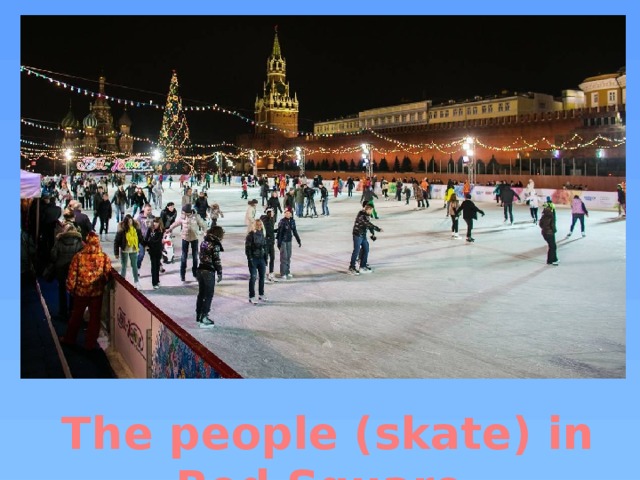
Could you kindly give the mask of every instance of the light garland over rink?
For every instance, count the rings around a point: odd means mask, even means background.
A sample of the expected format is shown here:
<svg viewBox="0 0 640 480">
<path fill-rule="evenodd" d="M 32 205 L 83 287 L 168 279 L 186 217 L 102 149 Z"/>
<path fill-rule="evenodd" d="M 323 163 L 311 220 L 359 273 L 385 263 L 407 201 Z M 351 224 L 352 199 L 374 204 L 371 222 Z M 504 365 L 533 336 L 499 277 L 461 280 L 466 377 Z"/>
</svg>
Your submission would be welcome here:
<svg viewBox="0 0 640 480">
<path fill-rule="evenodd" d="M 95 98 L 102 98 L 125 106 L 140 107 L 148 107 L 160 110 L 164 110 L 164 106 L 151 100 L 147 101 L 139 101 L 121 98 L 96 92 L 91 90 L 75 86 L 61 80 L 59 80 L 39 72 L 36 67 L 21 66 L 20 69 L 30 75 L 43 79 L 56 86 L 68 89 L 73 93 L 81 94 Z M 242 115 L 236 111 L 221 106 L 217 104 L 211 104 L 207 105 L 183 105 L 182 111 L 217 111 L 234 116 L 253 126 L 257 125 L 255 121 Z M 296 131 L 260 124 L 260 127 L 263 128 L 284 133 L 292 133 L 301 136 L 312 136 L 313 134 L 309 132 Z"/>
<path fill-rule="evenodd" d="M 583 148 L 591 147 L 602 149 L 616 148 L 626 143 L 626 138 L 618 140 L 597 135 L 593 140 L 571 146 L 569 142 L 584 140 L 576 133 L 571 139 L 560 144 L 554 144 L 544 137 L 534 142 L 528 142 L 520 137 L 510 145 L 501 147 L 486 144 L 479 138 L 475 137 L 475 143 L 484 148 L 491 151 L 513 152 L 518 153 L 526 151 L 549 152 L 555 150 L 573 151 Z M 435 150 L 450 156 L 459 152 L 466 137 L 453 142 L 438 144 L 433 142 L 422 145 L 394 148 L 388 148 L 372 146 L 372 151 L 383 156 L 404 153 L 418 155 Z M 196 144 L 192 146 L 203 149 L 224 147 L 235 149 L 240 152 L 236 155 L 217 150 L 210 153 L 195 155 L 185 155 L 181 158 L 188 160 L 210 160 L 218 153 L 234 159 L 249 158 L 249 153 L 252 149 L 224 142 L 215 144 Z M 330 149 L 324 147 L 312 148 L 305 148 L 305 155 L 339 155 L 358 154 L 362 148 L 358 145 Z M 295 156 L 295 148 L 272 150 L 256 150 L 257 155 L 262 158 L 268 157 Z M 22 143 L 34 146 L 45 147 L 48 152 L 61 152 L 60 148 L 49 144 L 21 139 Z M 38 155 L 36 149 L 29 149 L 23 146 L 20 154 L 31 159 Z M 116 157 L 122 153 L 113 153 L 104 151 L 107 157 Z M 151 158 L 152 153 L 138 155 Z M 156 143 L 148 139 L 141 139 L 152 144 Z M 78 145 L 76 149 L 81 150 L 85 145 Z M 518 141 L 522 142 L 522 146 L 516 146 Z M 609 144 L 596 143 L 600 140 Z"/>
<path fill-rule="evenodd" d="M 508 145 L 501 146 L 486 144 L 476 137 L 476 144 L 487 150 L 518 153 L 529 150 L 544 152 L 552 150 L 574 151 L 582 148 L 593 147 L 604 149 L 617 147 L 626 144 L 626 136 L 619 140 L 599 135 L 586 142 L 580 135 L 574 134 L 571 139 L 556 145 L 544 137 L 531 142 L 519 137 Z M 372 145 L 373 151 L 383 155 L 403 152 L 415 155 L 433 151 L 437 151 L 450 156 L 460 151 L 466 137 L 451 142 L 441 143 L 430 142 L 417 144 L 405 142 L 383 135 L 371 129 L 365 129 L 340 136 L 345 136 L 370 134 L 381 140 L 394 144 L 397 148 L 389 149 L 380 146 Z M 41 73 L 44 70 L 21 65 L 21 71 L 76 93 L 108 100 L 127 106 L 148 107 L 164 110 L 164 106 L 159 103 L 129 100 L 102 94 L 78 87 Z M 183 106 L 184 111 L 217 111 L 237 117 L 254 126 L 256 122 L 232 110 L 214 104 L 201 106 Z M 360 151 L 360 144 L 350 147 L 305 149 L 306 155 L 323 154 L 337 155 L 352 154 Z M 294 133 L 300 136 L 328 138 L 334 135 L 315 135 L 309 132 L 295 131 L 262 125 L 260 127 L 284 133 Z M 260 157 L 287 155 L 294 156 L 294 148 L 289 149 L 256 151 Z M 225 146 L 248 152 L 250 150 L 227 143 L 217 144 L 194 144 L 193 147 L 205 149 Z M 26 119 L 20 119 L 26 126 L 55 131 L 64 129 L 40 124 Z M 131 138 L 136 141 L 157 145 L 157 142 L 150 139 L 117 133 L 121 136 Z M 84 130 L 73 130 L 74 133 L 80 133 Z M 214 152 L 205 158 L 216 155 Z M 575 140 L 580 143 L 572 144 Z"/>
</svg>

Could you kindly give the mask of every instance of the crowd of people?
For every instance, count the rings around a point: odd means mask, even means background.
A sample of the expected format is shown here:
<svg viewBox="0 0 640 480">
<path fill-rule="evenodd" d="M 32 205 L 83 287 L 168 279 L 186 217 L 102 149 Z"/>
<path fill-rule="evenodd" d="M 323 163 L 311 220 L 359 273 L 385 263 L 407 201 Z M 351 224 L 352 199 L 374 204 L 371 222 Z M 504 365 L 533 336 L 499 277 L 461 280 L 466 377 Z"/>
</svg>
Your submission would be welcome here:
<svg viewBox="0 0 640 480">
<path fill-rule="evenodd" d="M 124 175 L 112 174 L 98 178 L 87 175 L 43 179 L 40 216 L 39 261 L 40 266 L 52 264 L 59 288 L 59 317 L 69 318 L 69 329 L 63 340 L 74 343 L 81 313 L 89 307 L 91 320 L 95 317 L 98 293 L 108 280 L 111 269 L 110 257 L 102 250 L 101 241 L 113 241 L 113 258 L 120 261 L 120 275 L 125 278 L 130 268 L 134 287 L 140 290 L 139 273 L 148 252 L 153 289 L 160 289 L 164 239 L 179 227 L 181 240 L 180 279 L 185 283 L 191 251 L 191 273 L 199 287 L 196 303 L 196 320 L 203 328 L 215 325 L 210 313 L 216 284 L 222 280 L 222 260 L 224 230 L 217 222 L 225 216 L 217 202 L 209 202 L 208 194 L 212 183 L 231 184 L 231 176 L 202 174 L 179 176 L 179 187 L 182 194 L 179 210 L 174 202 L 163 203 L 164 184 L 172 185 L 173 177 L 160 175 L 134 175 L 127 186 Z M 258 216 L 258 199 L 248 200 L 245 215 L 245 252 L 248 270 L 248 299 L 252 304 L 268 302 L 264 284 L 292 280 L 291 265 L 293 241 L 302 246 L 295 219 L 319 217 L 314 198 L 320 198 L 321 216 L 330 217 L 329 199 L 344 194 L 353 198 L 358 179 L 359 208 L 355 217 L 352 234 L 353 242 L 347 273 L 354 275 L 373 272 L 369 262 L 370 240 L 376 241 L 376 233 L 384 231 L 370 220 L 379 218 L 374 202 L 379 199 L 377 190 L 385 201 L 394 199 L 407 205 L 412 197 L 416 202 L 416 210 L 430 208 L 431 191 L 429 179 L 403 178 L 339 178 L 324 180 L 319 174 L 310 179 L 303 176 L 276 175 L 272 178 L 246 175 L 240 178 L 241 198 L 248 199 L 248 188 L 258 188 L 264 213 Z M 555 206 L 549 197 L 541 203 L 532 179 L 519 196 L 508 182 L 497 182 L 494 192 L 496 203 L 503 208 L 505 223 L 513 224 L 513 203 L 516 198 L 527 203 L 533 224 L 538 224 L 548 247 L 547 264 L 557 265 Z M 458 219 L 461 215 L 467 226 L 466 241 L 475 242 L 472 233 L 475 219 L 486 214 L 472 202 L 468 181 L 462 184 L 462 199 L 456 196 L 456 182 L 448 181 L 444 196 L 445 216 L 451 219 L 451 235 L 458 239 Z M 583 237 L 588 210 L 577 194 L 571 202 L 572 220 L 569 237 L 579 221 Z M 619 216 L 626 215 L 626 188 L 618 185 Z M 94 324 L 84 346 L 92 349 L 95 345 Z M 279 255 L 279 276 L 275 275 L 276 245 Z M 115 213 L 116 227 L 109 225 Z M 91 219 L 83 210 L 93 213 Z M 541 205 L 542 215 L 537 217 Z"/>
</svg>

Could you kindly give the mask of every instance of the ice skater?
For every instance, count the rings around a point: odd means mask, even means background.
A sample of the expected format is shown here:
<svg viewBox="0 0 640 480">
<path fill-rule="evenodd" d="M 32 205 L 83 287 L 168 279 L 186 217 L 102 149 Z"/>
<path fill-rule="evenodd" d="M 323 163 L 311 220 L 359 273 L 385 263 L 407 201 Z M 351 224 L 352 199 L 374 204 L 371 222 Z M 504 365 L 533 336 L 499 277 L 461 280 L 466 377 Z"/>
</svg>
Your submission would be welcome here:
<svg viewBox="0 0 640 480">
<path fill-rule="evenodd" d="M 258 280 L 258 300 L 265 302 L 268 300 L 264 290 L 266 267 L 268 251 L 267 242 L 263 230 L 263 224 L 261 219 L 255 220 L 253 230 L 248 233 L 245 240 L 245 253 L 247 258 L 250 275 L 249 282 L 249 302 L 253 304 L 258 303 L 255 297 L 255 284 L 257 278 Z"/>
<path fill-rule="evenodd" d="M 538 224 L 538 218 L 539 200 L 538 195 L 534 193 L 528 197 L 527 202 L 529 206 L 532 219 L 534 224 Z"/>
<path fill-rule="evenodd" d="M 541 233 L 548 245 L 547 260 L 547 265 L 552 265 L 557 266 L 558 264 L 556 240 L 555 242 L 556 224 L 555 219 L 551 208 L 547 206 L 543 210 L 539 223 L 541 229 Z"/>
<path fill-rule="evenodd" d="M 510 225 L 513 225 L 514 221 L 513 216 L 513 198 L 515 197 L 519 200 L 521 200 L 520 196 L 513 190 L 509 184 L 504 183 L 501 188 L 500 193 L 503 205 L 504 213 L 504 222 L 510 221 Z"/>
<path fill-rule="evenodd" d="M 453 238 L 459 238 L 458 229 L 458 220 L 457 209 L 459 208 L 460 204 L 455 193 L 453 193 L 449 200 L 449 207 L 448 211 L 451 219 L 452 224 L 451 229 Z"/>
<path fill-rule="evenodd" d="M 215 290 L 216 276 L 218 284 L 222 279 L 222 269 L 220 256 L 220 252 L 224 251 L 221 242 L 224 235 L 224 231 L 221 226 L 212 225 L 206 233 L 199 250 L 199 262 L 197 274 L 199 289 L 196 301 L 196 321 L 204 328 L 214 326 L 214 321 L 209 318 L 210 309 Z"/>
<path fill-rule="evenodd" d="M 574 197 L 571 202 L 572 220 L 570 231 L 567 235 L 567 237 L 571 237 L 575 225 L 578 220 L 580 221 L 581 231 L 582 237 L 586 237 L 585 228 L 585 214 L 588 218 L 589 214 L 588 211 L 584 203 L 578 195 L 574 195 Z"/>
<path fill-rule="evenodd" d="M 280 252 L 280 277 L 284 280 L 288 280 L 294 277 L 293 276 L 290 271 L 290 266 L 292 250 L 292 240 L 294 236 L 298 243 L 299 247 L 301 247 L 301 241 L 297 231 L 295 221 L 292 217 L 292 211 L 287 209 L 284 213 L 284 218 L 281 219 L 278 225 L 276 236 L 277 246 Z"/>
<path fill-rule="evenodd" d="M 484 217 L 485 213 L 477 207 L 471 199 L 471 194 L 467 194 L 465 199 L 460 206 L 456 211 L 456 215 L 462 214 L 463 218 L 467 225 L 466 242 L 475 242 L 474 238 L 472 237 L 473 221 L 475 219 L 477 219 L 477 213 L 479 213 Z"/>
<path fill-rule="evenodd" d="M 370 218 L 374 208 L 369 204 L 364 201 L 362 210 L 357 214 L 352 232 L 353 240 L 353 248 L 349 268 L 349 274 L 354 275 L 358 275 L 361 273 L 371 273 L 372 269 L 368 265 L 369 244 L 367 238 L 367 232 L 371 231 L 372 235 L 372 239 L 374 239 L 373 232 L 382 232 L 382 229 L 371 223 Z M 360 269 L 356 268 L 356 262 L 359 256 L 360 260 Z"/>
<path fill-rule="evenodd" d="M 618 210 L 618 217 L 626 217 L 626 193 L 624 189 L 622 184 L 618 184 L 617 187 Z"/>
</svg>

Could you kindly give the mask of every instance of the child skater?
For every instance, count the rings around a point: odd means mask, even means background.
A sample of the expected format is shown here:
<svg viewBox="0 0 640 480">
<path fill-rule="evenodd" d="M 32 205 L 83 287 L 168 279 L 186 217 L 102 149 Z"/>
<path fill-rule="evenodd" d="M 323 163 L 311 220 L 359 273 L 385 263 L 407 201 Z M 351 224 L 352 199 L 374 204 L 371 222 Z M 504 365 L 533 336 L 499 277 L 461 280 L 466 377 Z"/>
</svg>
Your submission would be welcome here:
<svg viewBox="0 0 640 480">
<path fill-rule="evenodd" d="M 456 211 L 456 215 L 462 214 L 463 218 L 467 224 L 467 229 L 466 242 L 474 242 L 474 238 L 471 236 L 473 225 L 473 220 L 477 218 L 477 213 L 479 213 L 484 217 L 485 213 L 477 207 L 471 199 L 471 193 L 465 195 L 465 199 L 460 206 Z"/>
</svg>

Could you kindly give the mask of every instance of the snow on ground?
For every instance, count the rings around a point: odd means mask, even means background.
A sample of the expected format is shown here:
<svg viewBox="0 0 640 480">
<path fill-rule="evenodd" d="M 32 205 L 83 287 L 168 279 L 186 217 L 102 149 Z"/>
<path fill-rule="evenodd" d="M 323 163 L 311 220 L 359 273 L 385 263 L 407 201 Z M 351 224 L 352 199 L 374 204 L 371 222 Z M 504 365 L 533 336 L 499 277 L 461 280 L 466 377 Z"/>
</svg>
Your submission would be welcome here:
<svg viewBox="0 0 640 480">
<path fill-rule="evenodd" d="M 244 250 L 246 200 L 240 200 L 240 186 L 215 186 L 209 193 L 209 202 L 218 202 L 226 216 L 218 222 L 225 228 L 222 281 L 216 288 L 210 316 L 217 325 L 212 329 L 200 329 L 194 318 L 198 283 L 192 277 L 189 257 L 186 286 L 179 280 L 180 248 L 179 232 L 175 232 L 176 260 L 161 277 L 161 289 L 152 290 L 148 257 L 140 269 L 143 293 L 210 350 L 246 378 L 620 378 L 625 376 L 625 223 L 612 211 L 591 211 L 586 221 L 586 238 L 581 238 L 578 225 L 571 238 L 566 238 L 572 218 L 568 207 L 557 207 L 559 266 L 546 266 L 546 245 L 525 204 L 514 206 L 515 225 L 504 226 L 502 209 L 494 203 L 477 204 L 487 214 L 476 222 L 473 245 L 464 241 L 466 225 L 460 218 L 460 239 L 452 239 L 442 200 L 432 199 L 430 209 L 415 211 L 415 203 L 378 200 L 376 206 L 380 219 L 372 221 L 384 230 L 371 245 L 369 261 L 375 272 L 357 277 L 346 274 L 352 247 L 351 227 L 359 207 L 359 194 L 330 197 L 330 217 L 295 219 L 303 247 L 293 244 L 292 267 L 293 279 L 265 286 L 268 303 L 254 306 L 248 302 L 248 271 Z M 164 202 L 175 201 L 179 208 L 181 196 L 176 183 L 165 191 Z M 259 198 L 258 188 L 249 189 L 249 198 Z M 103 245 L 113 258 L 112 240 Z M 258 216 L 264 211 L 258 203 Z M 279 256 L 276 248 L 276 274 Z M 132 281 L 130 267 L 126 277 Z"/>
</svg>

